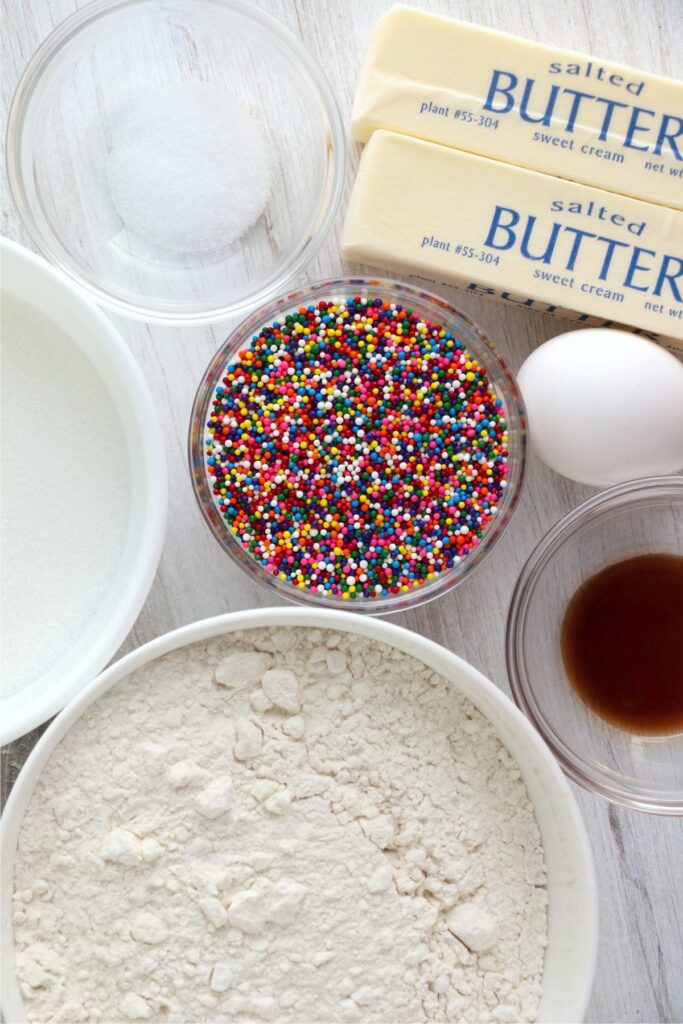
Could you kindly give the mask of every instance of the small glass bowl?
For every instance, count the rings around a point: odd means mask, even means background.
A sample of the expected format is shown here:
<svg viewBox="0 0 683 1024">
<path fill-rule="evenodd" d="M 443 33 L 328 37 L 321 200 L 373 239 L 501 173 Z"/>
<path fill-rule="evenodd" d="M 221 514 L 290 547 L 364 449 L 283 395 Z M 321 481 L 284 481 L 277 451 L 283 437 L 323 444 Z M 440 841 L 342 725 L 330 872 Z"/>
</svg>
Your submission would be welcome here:
<svg viewBox="0 0 683 1024">
<path fill-rule="evenodd" d="M 543 737 L 567 774 L 577 783 L 612 802 L 650 812 L 671 815 L 683 815 L 683 732 L 659 735 L 637 734 L 615 727 L 592 711 L 575 692 L 564 669 L 560 646 L 561 628 L 567 604 L 582 583 L 607 565 L 637 555 L 652 553 L 677 554 L 683 553 L 683 476 L 648 478 L 624 483 L 590 497 L 556 524 L 536 548 L 522 570 L 512 598 L 508 616 L 506 643 L 507 666 L 514 699 Z"/>
<path fill-rule="evenodd" d="M 303 45 L 273 17 L 245 0 L 95 0 L 70 16 L 43 42 L 27 66 L 15 94 L 8 122 L 7 159 L 10 187 L 23 222 L 38 249 L 112 311 L 164 323 L 204 323 L 244 312 L 282 290 L 315 254 L 333 222 L 342 191 L 345 160 L 345 134 L 338 106 L 325 76 Z M 238 189 L 245 185 L 245 193 L 231 209 L 235 188 L 213 173 L 212 153 L 219 168 L 224 160 L 226 131 L 247 123 L 250 152 L 269 154 L 270 192 L 262 180 L 260 201 L 250 194 L 250 162 L 232 168 Z M 234 219 L 254 222 L 235 241 L 227 241 Z M 149 193 L 160 196 L 158 207 L 147 202 Z M 174 139 L 191 140 L 185 153 Z"/>
<path fill-rule="evenodd" d="M 252 578 L 283 597 L 298 603 L 375 614 L 386 614 L 417 606 L 445 593 L 457 585 L 484 560 L 504 531 L 518 502 L 525 472 L 526 458 L 526 420 L 521 398 L 514 379 L 481 329 L 452 305 L 430 293 L 407 284 L 374 278 L 358 277 L 324 281 L 282 296 L 253 313 L 235 329 L 210 363 L 199 385 L 192 412 L 189 435 L 189 460 L 195 495 L 204 517 L 220 545 Z M 345 299 L 355 294 L 370 299 L 381 298 L 399 303 L 438 323 L 464 341 L 468 350 L 486 370 L 489 379 L 502 402 L 508 429 L 508 467 L 507 484 L 496 515 L 486 529 L 481 542 L 456 565 L 438 574 L 429 582 L 401 593 L 374 598 L 359 597 L 349 600 L 301 589 L 273 576 L 248 553 L 224 522 L 215 503 L 205 464 L 206 425 L 211 402 L 227 366 L 262 327 L 283 318 L 299 307 L 332 298 Z"/>
</svg>

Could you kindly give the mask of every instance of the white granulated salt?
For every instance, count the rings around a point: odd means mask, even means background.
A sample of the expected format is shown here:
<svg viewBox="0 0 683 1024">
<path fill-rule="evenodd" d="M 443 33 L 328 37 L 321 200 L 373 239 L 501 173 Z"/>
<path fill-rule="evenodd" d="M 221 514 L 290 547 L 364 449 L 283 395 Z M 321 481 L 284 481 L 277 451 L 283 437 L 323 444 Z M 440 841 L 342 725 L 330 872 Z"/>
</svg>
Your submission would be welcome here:
<svg viewBox="0 0 683 1024">
<path fill-rule="evenodd" d="M 126 535 L 130 492 L 129 456 L 119 415 L 104 381 L 86 355 L 66 333 L 36 309 L 10 294 L 3 295 L 1 342 L 2 377 L 1 416 L 3 455 L 1 469 L 1 532 L 2 536 L 0 680 L 3 698 L 22 690 L 51 667 L 76 644 L 87 624 L 100 609 L 120 561 Z"/>
<path fill-rule="evenodd" d="M 241 238 L 263 213 L 271 188 L 271 159 L 264 132 L 257 119 L 219 84 L 187 82 L 150 91 L 120 112 L 111 125 L 112 145 L 107 172 L 113 202 L 124 225 L 149 252 L 174 257 L 219 253 Z"/>
<path fill-rule="evenodd" d="M 441 677 L 410 656 L 368 640 L 330 630 L 277 629 L 246 631 L 178 650 L 139 670 L 97 701 L 62 740 L 45 769 L 22 824 L 15 874 L 14 921 L 18 977 L 30 1021 L 397 1022 L 429 1021 L 511 1022 L 536 1020 L 546 941 L 545 869 L 538 828 L 518 766 L 482 715 Z"/>
</svg>

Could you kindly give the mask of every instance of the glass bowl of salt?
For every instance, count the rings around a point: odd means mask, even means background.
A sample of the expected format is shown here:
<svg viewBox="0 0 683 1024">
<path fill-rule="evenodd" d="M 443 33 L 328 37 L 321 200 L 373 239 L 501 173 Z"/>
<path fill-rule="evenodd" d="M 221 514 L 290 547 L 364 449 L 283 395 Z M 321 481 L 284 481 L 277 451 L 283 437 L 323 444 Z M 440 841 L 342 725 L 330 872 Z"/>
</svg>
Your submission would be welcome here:
<svg viewBox="0 0 683 1024">
<path fill-rule="evenodd" d="M 30 60 L 15 94 L 8 125 L 7 152 L 11 190 L 27 230 L 40 251 L 109 308 L 134 317 L 168 323 L 205 323 L 240 313 L 280 291 L 314 255 L 332 223 L 342 191 L 345 152 L 344 131 L 338 107 L 324 75 L 306 48 L 270 15 L 241 0 L 97 0 L 76 12 L 53 31 Z"/>
</svg>

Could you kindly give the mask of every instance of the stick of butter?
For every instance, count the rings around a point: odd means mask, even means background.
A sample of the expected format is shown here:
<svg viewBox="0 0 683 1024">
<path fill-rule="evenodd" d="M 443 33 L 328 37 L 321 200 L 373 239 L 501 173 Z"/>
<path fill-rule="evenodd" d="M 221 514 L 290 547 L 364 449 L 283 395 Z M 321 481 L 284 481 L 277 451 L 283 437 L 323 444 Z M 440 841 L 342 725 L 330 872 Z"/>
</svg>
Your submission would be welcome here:
<svg viewBox="0 0 683 1024">
<path fill-rule="evenodd" d="M 391 132 L 375 131 L 363 153 L 343 229 L 342 257 L 463 287 L 476 294 L 498 297 L 534 309 L 592 323 L 631 325 L 647 335 L 683 346 L 683 213 Z"/>
<path fill-rule="evenodd" d="M 403 6 L 395 6 L 380 19 L 373 30 L 359 79 L 352 115 L 353 138 L 364 143 L 376 129 L 385 128 L 675 208 L 683 210 L 683 82 L 635 70 Z"/>
</svg>

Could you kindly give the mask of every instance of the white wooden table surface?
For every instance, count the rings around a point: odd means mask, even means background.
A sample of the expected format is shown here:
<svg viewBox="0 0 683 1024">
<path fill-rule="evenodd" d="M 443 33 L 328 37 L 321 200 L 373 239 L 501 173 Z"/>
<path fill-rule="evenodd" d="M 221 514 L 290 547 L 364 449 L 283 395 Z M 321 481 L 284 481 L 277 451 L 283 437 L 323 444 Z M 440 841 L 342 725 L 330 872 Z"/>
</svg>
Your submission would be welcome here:
<svg viewBox="0 0 683 1024">
<path fill-rule="evenodd" d="M 683 819 L 666 819 L 617 808 L 577 788 L 576 794 L 593 843 L 600 888 L 600 950 L 595 984 L 587 1018 L 591 1022 L 681 1022 L 683 1011 Z M 188 622 L 222 612 L 273 604 L 273 597 L 248 580 L 221 551 L 204 524 L 193 497 L 185 456 L 186 430 L 196 382 L 231 325 L 187 329 L 150 326 L 116 317 L 115 321 L 139 361 L 154 395 L 166 435 L 171 485 L 168 531 L 158 574 L 148 600 L 121 653 Z M 577 49 L 647 70 L 683 78 L 683 0 L 416 0 L 418 5 L 567 48 Z M 550 525 L 590 493 L 588 489 L 563 480 L 532 459 L 525 494 L 511 526 L 487 562 L 455 592 L 420 609 L 394 617 L 395 622 L 426 635 L 466 658 L 507 691 L 503 633 L 507 606 L 517 575 L 530 551 Z M 290 27 L 323 62 L 347 121 L 357 72 L 369 28 L 392 0 L 260 0 L 261 5 Z M 25 63 L 44 36 L 81 3 L 77 0 L 4 0 L 2 82 L 6 107 Z M 564 322 L 452 292 L 451 298 L 484 328 L 515 371 L 532 348 L 563 329 Z M 338 273 L 341 213 L 330 237 L 299 283 Z M 38 730 L 4 750 L 4 778 L 6 790 L 38 735 Z M 4 197 L 2 233 L 32 248 L 9 198 Z M 347 170 L 347 194 L 355 172 L 359 148 L 351 144 Z"/>
</svg>

